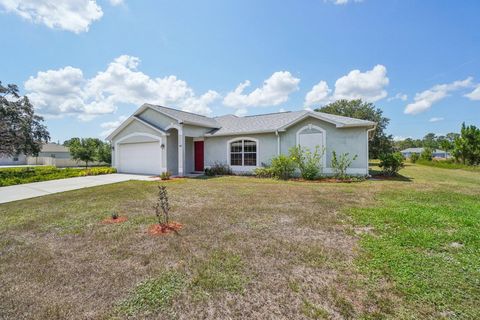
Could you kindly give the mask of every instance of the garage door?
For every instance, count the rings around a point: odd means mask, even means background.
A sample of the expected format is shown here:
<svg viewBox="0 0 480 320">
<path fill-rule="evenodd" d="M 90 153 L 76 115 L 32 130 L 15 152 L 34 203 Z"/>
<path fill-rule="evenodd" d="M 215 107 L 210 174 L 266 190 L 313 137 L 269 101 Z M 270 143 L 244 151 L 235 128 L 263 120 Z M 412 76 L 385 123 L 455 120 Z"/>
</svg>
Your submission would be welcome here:
<svg viewBox="0 0 480 320">
<path fill-rule="evenodd" d="M 119 144 L 119 172 L 143 174 L 161 174 L 161 150 L 158 142 L 145 142 L 141 143 Z"/>
</svg>

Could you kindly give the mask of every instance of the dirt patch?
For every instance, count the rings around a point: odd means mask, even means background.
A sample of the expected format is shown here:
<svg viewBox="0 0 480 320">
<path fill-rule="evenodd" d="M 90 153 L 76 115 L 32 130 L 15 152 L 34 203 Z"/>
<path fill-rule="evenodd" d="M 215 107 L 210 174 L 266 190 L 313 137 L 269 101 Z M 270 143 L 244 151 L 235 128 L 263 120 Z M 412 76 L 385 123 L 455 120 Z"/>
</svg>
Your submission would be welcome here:
<svg viewBox="0 0 480 320">
<path fill-rule="evenodd" d="M 167 224 L 155 224 L 150 226 L 147 232 L 151 235 L 164 235 L 169 233 L 176 232 L 175 233 L 183 228 L 183 224 L 181 224 L 177 222 L 171 222 Z"/>
<path fill-rule="evenodd" d="M 110 217 L 103 220 L 102 221 L 103 224 L 113 224 L 126 222 L 128 219 L 127 217 L 123 216 L 124 217 L 120 217 L 114 218 Z"/>
</svg>

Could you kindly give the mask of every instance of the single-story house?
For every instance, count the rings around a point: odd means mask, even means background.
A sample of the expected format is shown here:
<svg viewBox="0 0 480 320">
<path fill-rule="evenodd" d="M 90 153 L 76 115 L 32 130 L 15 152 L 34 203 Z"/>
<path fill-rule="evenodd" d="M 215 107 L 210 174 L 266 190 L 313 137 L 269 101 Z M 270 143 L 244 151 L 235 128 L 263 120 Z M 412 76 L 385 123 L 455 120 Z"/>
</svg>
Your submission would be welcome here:
<svg viewBox="0 0 480 320">
<path fill-rule="evenodd" d="M 272 158 L 280 154 L 287 154 L 291 147 L 299 145 L 313 149 L 317 146 L 325 150 L 322 166 L 325 174 L 333 173 L 330 164 L 333 150 L 338 154 L 347 153 L 357 156 L 348 170 L 349 174 L 368 175 L 368 148 L 369 134 L 377 125 L 373 122 L 306 110 L 239 117 L 234 115 L 226 115 L 218 117 L 209 117 L 151 104 L 144 104 L 106 138 L 112 143 L 112 164 L 119 172 L 157 175 L 167 171 L 180 176 L 195 172 L 200 172 L 216 163 L 228 164 L 234 172 L 245 173 L 270 162 Z"/>
<path fill-rule="evenodd" d="M 420 155 L 425 149 L 423 148 L 408 148 L 401 151 L 400 151 L 402 155 L 406 158 L 410 158 L 413 153 Z M 435 149 L 432 153 L 432 157 L 435 158 L 441 158 L 446 159 L 451 157 L 451 155 L 447 152 L 439 149 Z"/>
<path fill-rule="evenodd" d="M 60 167 L 73 167 L 78 166 L 83 164 L 73 159 L 70 153 L 69 148 L 57 143 L 47 143 L 43 144 L 41 150 L 37 156 L 26 156 L 22 154 L 12 157 L 0 157 L 0 165 L 48 165 Z"/>
</svg>

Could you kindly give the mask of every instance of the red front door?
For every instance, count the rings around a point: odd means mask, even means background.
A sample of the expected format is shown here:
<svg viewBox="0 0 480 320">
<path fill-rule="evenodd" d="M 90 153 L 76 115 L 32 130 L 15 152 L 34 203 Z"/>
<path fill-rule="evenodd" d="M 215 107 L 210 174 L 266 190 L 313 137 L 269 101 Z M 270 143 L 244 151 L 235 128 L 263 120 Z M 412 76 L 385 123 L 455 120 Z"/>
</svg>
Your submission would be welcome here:
<svg viewBox="0 0 480 320">
<path fill-rule="evenodd" d="M 194 141 L 194 157 L 195 167 L 195 171 L 203 171 L 204 169 L 204 141 Z"/>
</svg>

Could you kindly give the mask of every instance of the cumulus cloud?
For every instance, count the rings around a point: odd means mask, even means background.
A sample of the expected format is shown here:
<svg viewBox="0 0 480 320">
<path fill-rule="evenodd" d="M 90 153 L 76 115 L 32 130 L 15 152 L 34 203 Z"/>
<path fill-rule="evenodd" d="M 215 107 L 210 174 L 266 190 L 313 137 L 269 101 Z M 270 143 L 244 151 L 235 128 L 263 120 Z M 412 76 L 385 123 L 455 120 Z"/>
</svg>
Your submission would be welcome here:
<svg viewBox="0 0 480 320">
<path fill-rule="evenodd" d="M 406 101 L 408 99 L 408 95 L 407 94 L 397 93 L 395 96 L 391 97 L 388 98 L 387 101 L 399 100 Z"/>
<path fill-rule="evenodd" d="M 262 87 L 257 88 L 248 94 L 244 93 L 245 89 L 251 85 L 250 81 L 246 81 L 238 85 L 236 89 L 228 93 L 223 100 L 223 105 L 234 108 L 240 109 L 239 113 L 246 113 L 246 108 L 251 107 L 274 106 L 278 105 L 287 101 L 290 94 L 298 90 L 298 85 L 301 79 L 295 78 L 289 71 L 279 71 L 274 73 L 263 83 Z"/>
<path fill-rule="evenodd" d="M 100 137 L 102 138 L 105 138 L 111 133 L 125 121 L 128 117 L 129 116 L 122 115 L 117 118 L 117 120 L 106 122 L 101 123 L 101 128 L 105 129 L 100 133 Z"/>
<path fill-rule="evenodd" d="M 414 115 L 425 111 L 431 108 L 433 104 L 440 101 L 449 96 L 451 92 L 461 89 L 471 87 L 473 78 L 469 77 L 468 79 L 452 82 L 452 83 L 436 85 L 429 89 L 422 92 L 416 94 L 414 98 L 414 102 L 407 105 L 404 111 L 405 114 L 412 114 Z"/>
<path fill-rule="evenodd" d="M 110 4 L 114 6 L 118 6 L 124 4 L 124 1 L 122 0 L 109 0 Z"/>
<path fill-rule="evenodd" d="M 465 95 L 465 97 L 469 98 L 471 100 L 480 100 L 480 85 L 476 85 L 478 86 L 470 93 Z"/>
<path fill-rule="evenodd" d="M 429 122 L 437 122 L 442 121 L 445 119 L 442 117 L 433 117 L 429 119 Z"/>
<path fill-rule="evenodd" d="M 339 78 L 335 83 L 335 89 L 332 95 L 326 81 L 321 81 L 313 87 L 311 91 L 308 92 L 305 98 L 305 107 L 309 107 L 320 104 L 324 104 L 341 99 L 346 99 L 350 100 L 355 99 L 361 99 L 368 102 L 375 102 L 386 97 L 387 95 L 385 88 L 389 83 L 386 66 L 381 65 L 376 65 L 370 70 L 363 72 L 359 70 L 352 70 L 346 75 Z"/>
<path fill-rule="evenodd" d="M 89 120 L 96 116 L 115 112 L 119 105 L 126 104 L 140 105 L 144 103 L 150 103 L 178 107 L 184 110 L 207 115 L 212 114 L 209 104 L 219 98 L 219 94 L 211 90 L 200 96 L 195 95 L 194 90 L 184 81 L 172 75 L 161 78 L 153 78 L 137 70 L 140 60 L 136 57 L 122 55 L 109 64 L 105 71 L 101 71 L 95 76 L 89 79 L 84 77 L 82 70 L 69 66 L 61 69 L 38 72 L 35 77 L 31 77 L 24 83 L 28 95 L 41 114 L 48 115 L 74 115 L 83 120 Z"/>
<path fill-rule="evenodd" d="M 62 29 L 76 33 L 86 32 L 93 21 L 100 19 L 103 15 L 102 8 L 97 4 L 95 0 L 59 0 L 55 1 L 43 0 L 0 0 L 0 5 L 7 11 L 18 15 L 25 19 L 34 23 L 43 24 L 50 28 Z"/>
<path fill-rule="evenodd" d="M 356 3 L 363 2 L 363 0 L 325 0 L 326 2 L 330 2 L 336 5 L 344 5 L 350 3 L 354 3 L 352 2 Z"/>
<path fill-rule="evenodd" d="M 305 106 L 310 106 L 317 105 L 328 102 L 330 99 L 329 95 L 331 91 L 328 86 L 326 82 L 322 80 L 318 84 L 314 85 L 312 89 L 307 94 L 305 98 Z"/>
</svg>

